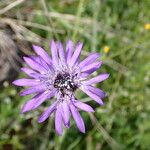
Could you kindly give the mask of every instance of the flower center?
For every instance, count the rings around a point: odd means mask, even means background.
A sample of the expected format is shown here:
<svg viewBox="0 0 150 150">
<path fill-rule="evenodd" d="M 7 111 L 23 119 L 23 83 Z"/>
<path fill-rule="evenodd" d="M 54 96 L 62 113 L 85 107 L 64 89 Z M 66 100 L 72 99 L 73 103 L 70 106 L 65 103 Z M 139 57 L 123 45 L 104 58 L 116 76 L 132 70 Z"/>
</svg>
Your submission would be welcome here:
<svg viewBox="0 0 150 150">
<path fill-rule="evenodd" d="M 54 87 L 57 88 L 63 93 L 65 92 L 65 90 L 71 91 L 75 91 L 77 88 L 77 86 L 74 82 L 73 77 L 72 77 L 67 73 L 63 73 L 65 74 L 58 74 L 55 79 L 54 83 Z"/>
</svg>

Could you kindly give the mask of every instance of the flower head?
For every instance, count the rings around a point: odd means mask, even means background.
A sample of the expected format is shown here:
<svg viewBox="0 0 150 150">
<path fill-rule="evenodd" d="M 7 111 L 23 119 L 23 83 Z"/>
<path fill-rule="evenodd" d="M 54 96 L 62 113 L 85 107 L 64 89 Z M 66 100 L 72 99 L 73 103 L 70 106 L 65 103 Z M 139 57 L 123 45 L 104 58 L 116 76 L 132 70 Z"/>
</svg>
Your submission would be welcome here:
<svg viewBox="0 0 150 150">
<path fill-rule="evenodd" d="M 82 90 L 85 93 L 95 101 L 101 105 L 103 104 L 102 98 L 105 97 L 105 93 L 101 90 L 92 85 L 107 79 L 109 75 L 105 73 L 89 79 L 90 75 L 94 72 L 101 66 L 102 62 L 97 60 L 100 54 L 96 53 L 90 54 L 85 60 L 79 61 L 81 51 L 83 44 L 79 41 L 75 47 L 72 41 L 69 40 L 66 45 L 66 49 L 63 48 L 63 46 L 60 42 L 56 42 L 52 41 L 50 45 L 51 53 L 50 57 L 47 52 L 42 48 L 38 46 L 32 46 L 37 55 L 36 56 L 24 57 L 25 61 L 30 68 L 22 68 L 22 71 L 26 73 L 30 78 L 28 79 L 22 78 L 24 79 L 18 79 L 12 83 L 18 86 L 25 86 L 30 87 L 21 92 L 21 96 L 32 94 L 35 96 L 30 100 L 23 106 L 22 111 L 24 113 L 37 108 L 41 105 L 44 101 L 49 100 L 54 96 L 54 101 L 43 113 L 37 121 L 41 123 L 50 117 L 52 113 L 55 113 L 55 127 L 58 134 L 61 135 L 63 131 L 63 126 L 69 128 L 70 126 L 70 116 L 72 115 L 75 121 L 77 126 L 81 132 L 85 133 L 85 126 L 83 120 L 78 111 L 80 109 L 89 112 L 94 112 L 93 108 L 87 104 L 84 103 L 76 99 L 75 95 L 75 91 L 78 89 Z"/>
</svg>

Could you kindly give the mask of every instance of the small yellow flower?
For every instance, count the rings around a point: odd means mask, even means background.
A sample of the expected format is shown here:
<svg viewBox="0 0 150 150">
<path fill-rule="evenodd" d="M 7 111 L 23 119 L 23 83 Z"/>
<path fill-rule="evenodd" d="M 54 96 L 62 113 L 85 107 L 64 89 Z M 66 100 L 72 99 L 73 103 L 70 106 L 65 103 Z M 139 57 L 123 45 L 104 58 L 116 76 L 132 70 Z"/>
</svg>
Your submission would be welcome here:
<svg viewBox="0 0 150 150">
<path fill-rule="evenodd" d="M 106 52 L 106 54 L 110 51 L 110 47 L 108 46 L 104 46 L 103 50 L 105 54 Z"/>
<path fill-rule="evenodd" d="M 146 30 L 150 30 L 150 23 L 148 23 L 144 25 L 144 27 Z"/>
</svg>

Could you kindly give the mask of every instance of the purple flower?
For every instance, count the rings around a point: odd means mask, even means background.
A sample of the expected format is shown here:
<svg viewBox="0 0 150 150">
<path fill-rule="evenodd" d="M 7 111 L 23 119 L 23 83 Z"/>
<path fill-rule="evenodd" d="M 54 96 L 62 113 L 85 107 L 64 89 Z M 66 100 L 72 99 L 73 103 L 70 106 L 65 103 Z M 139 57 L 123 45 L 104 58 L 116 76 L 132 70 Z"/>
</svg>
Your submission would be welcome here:
<svg viewBox="0 0 150 150">
<path fill-rule="evenodd" d="M 81 51 L 83 44 L 79 41 L 75 47 L 72 42 L 69 40 L 66 45 L 66 49 L 64 50 L 63 46 L 60 42 L 56 42 L 52 41 L 50 45 L 51 53 L 51 58 L 45 50 L 38 46 L 33 46 L 34 51 L 36 52 L 37 56 L 24 57 L 25 63 L 31 68 L 22 68 L 22 71 L 26 73 L 31 79 L 18 79 L 12 83 L 18 86 L 25 86 L 30 87 L 21 92 L 21 96 L 29 95 L 30 94 L 34 94 L 34 97 L 30 100 L 23 106 L 22 111 L 24 113 L 37 108 L 41 105 L 44 101 L 49 100 L 54 96 L 54 101 L 51 106 L 49 106 L 47 110 L 46 109 L 37 121 L 41 123 L 50 117 L 52 113 L 55 113 L 55 127 L 58 134 L 62 135 L 63 130 L 63 126 L 69 128 L 70 126 L 70 116 L 72 115 L 75 121 L 77 126 L 81 132 L 85 133 L 85 126 L 82 118 L 78 110 L 80 109 L 89 112 L 94 112 L 93 108 L 87 104 L 84 103 L 76 99 L 75 95 L 75 91 L 78 89 L 82 90 L 85 93 L 95 101 L 101 105 L 103 104 L 102 98 L 105 98 L 105 93 L 101 90 L 95 87 L 94 88 L 94 84 L 101 82 L 109 77 L 109 74 L 105 73 L 89 79 L 90 75 L 94 72 L 101 66 L 102 62 L 97 60 L 100 54 L 96 53 L 90 54 L 85 60 L 79 61 Z"/>
</svg>

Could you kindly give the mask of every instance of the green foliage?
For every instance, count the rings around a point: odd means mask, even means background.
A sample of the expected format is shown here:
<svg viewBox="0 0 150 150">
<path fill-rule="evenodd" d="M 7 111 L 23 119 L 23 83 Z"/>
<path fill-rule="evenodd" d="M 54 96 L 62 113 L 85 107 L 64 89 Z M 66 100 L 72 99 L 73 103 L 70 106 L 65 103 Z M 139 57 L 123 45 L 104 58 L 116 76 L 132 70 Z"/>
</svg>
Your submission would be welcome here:
<svg viewBox="0 0 150 150">
<path fill-rule="evenodd" d="M 150 106 L 149 95 L 150 91 L 148 82 L 150 78 L 150 63 L 148 62 L 150 59 L 149 51 L 150 47 L 150 30 L 144 29 L 144 24 L 150 22 L 150 15 L 149 11 L 150 5 L 150 0 L 88 0 L 73 0 L 51 1 L 45 0 L 47 9 L 51 15 L 52 12 L 54 14 L 49 17 L 45 16 L 46 12 L 46 8 L 43 7 L 43 0 L 39 0 L 35 1 L 27 1 L 23 3 L 21 7 L 14 8 L 9 12 L 13 12 L 12 18 L 16 18 L 17 14 L 20 14 L 25 21 L 29 21 L 42 25 L 51 30 L 51 32 L 34 26 L 28 27 L 28 29 L 37 34 L 44 42 L 38 44 L 48 48 L 48 39 L 54 38 L 58 40 L 65 41 L 68 39 L 72 39 L 75 41 L 84 41 L 84 53 L 83 57 L 89 52 L 96 51 L 101 53 L 101 59 L 105 62 L 99 72 L 106 72 L 110 73 L 110 78 L 106 81 L 98 86 L 107 92 L 108 96 L 105 100 L 105 105 L 101 107 L 94 103 L 83 94 L 79 92 L 79 98 L 91 104 L 96 110 L 94 118 L 92 114 L 81 113 L 84 119 L 86 126 L 86 133 L 82 134 L 77 130 L 72 119 L 72 125 L 69 130 L 65 130 L 63 136 L 59 137 L 54 131 L 53 117 L 42 124 L 38 124 L 37 119 L 38 116 L 49 103 L 46 103 L 37 110 L 24 115 L 20 113 L 20 109 L 23 103 L 29 99 L 29 97 L 22 98 L 17 94 L 21 88 L 17 89 L 11 85 L 4 88 L 0 89 L 0 149 L 5 149 L 5 147 L 9 146 L 14 149 L 36 149 L 43 150 L 47 149 L 66 150 L 80 150 L 84 149 L 91 150 L 111 150 L 109 149 L 120 150 L 124 149 L 131 150 L 148 150 L 150 146 Z M 104 53 L 103 48 L 106 45 L 110 47 L 110 51 L 108 53 Z M 4 5 L 5 4 L 1 4 L 0 7 Z M 68 16 L 65 14 L 71 14 Z M 29 8 L 30 12 L 27 11 Z"/>
</svg>

